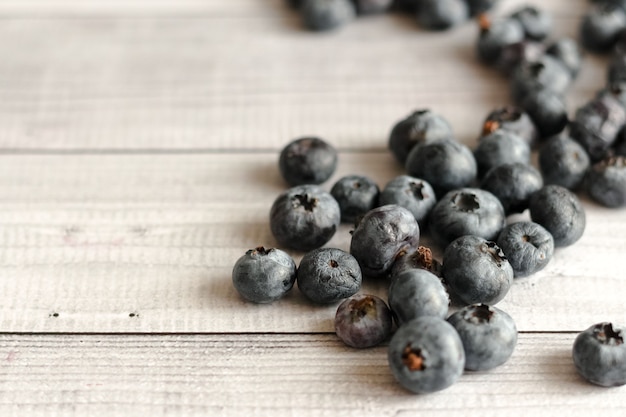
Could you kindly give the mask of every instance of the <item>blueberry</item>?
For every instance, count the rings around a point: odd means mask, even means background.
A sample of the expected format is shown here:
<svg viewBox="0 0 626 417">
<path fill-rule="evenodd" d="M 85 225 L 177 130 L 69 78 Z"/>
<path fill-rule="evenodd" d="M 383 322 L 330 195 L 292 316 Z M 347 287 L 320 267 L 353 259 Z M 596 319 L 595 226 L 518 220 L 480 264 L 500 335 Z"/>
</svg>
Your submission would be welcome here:
<svg viewBox="0 0 626 417">
<path fill-rule="evenodd" d="M 432 30 L 445 30 L 457 26 L 469 19 L 469 9 L 466 0 L 421 0 L 418 4 L 417 17 L 418 23 L 425 28 Z"/>
<path fill-rule="evenodd" d="M 589 155 L 591 160 L 595 162 L 605 157 L 609 151 L 610 147 L 615 141 L 620 131 L 626 122 L 626 110 L 616 98 L 609 92 L 605 91 L 589 102 L 577 110 L 575 117 L 570 126 L 570 134 L 573 139 L 580 143 Z"/>
<path fill-rule="evenodd" d="M 568 246 L 576 242 L 583 234 L 586 223 L 586 218 L 584 209 L 580 201 L 577 196 L 566 188 L 556 185 L 547 185 L 537 192 L 531 197 L 529 208 L 532 221 L 541 225 L 553 235 L 555 247 L 563 247 Z"/>
<path fill-rule="evenodd" d="M 349 0 L 302 0 L 300 11 L 304 24 L 308 29 L 316 31 L 325 31 L 338 28 L 353 20 L 356 15 L 356 10 L 354 4 Z"/>
<path fill-rule="evenodd" d="M 568 125 L 567 106 L 562 95 L 550 89 L 537 89 L 529 92 L 519 105 L 528 113 L 538 130 L 541 138 L 545 138 L 553 136 L 563 131 L 563 129 Z"/>
<path fill-rule="evenodd" d="M 457 381 L 463 372 L 465 361 L 465 356 L 462 343 L 459 336 L 454 327 L 441 318 L 430 316 L 424 316 L 409 322 L 400 327 L 393 336 L 389 344 L 388 353 L 388 360 L 390 368 L 394 377 L 405 389 L 418 394 L 429 393 L 445 389 Z"/>
<path fill-rule="evenodd" d="M 434 274 L 438 277 L 441 277 L 441 270 L 442 266 L 440 262 L 434 258 L 432 251 L 430 248 L 424 246 L 420 246 L 412 252 L 401 253 L 394 263 L 389 276 L 393 279 L 403 272 L 409 269 L 419 268 L 424 269 Z"/>
<path fill-rule="evenodd" d="M 624 344 L 624 327 L 607 322 L 603 322 L 594 325 L 580 333 L 574 341 L 572 354 L 575 367 L 579 374 L 588 381 L 594 384 L 606 387 L 626 385 L 626 344 Z"/>
<path fill-rule="evenodd" d="M 418 145 L 410 152 L 406 162 L 406 167 L 408 175 L 425 180 L 432 186 L 438 196 L 442 195 L 451 190 L 468 186 L 474 181 L 477 173 L 476 161 L 470 149 L 457 141 L 448 139 L 449 140 L 438 140 Z"/>
<path fill-rule="evenodd" d="M 337 151 L 330 145 L 322 139 L 315 137 L 305 137 L 293 141 L 284 147 L 280 154 L 279 161 L 279 168 L 282 176 L 287 183 L 292 186 L 306 184 L 321 184 L 331 177 L 335 170 L 337 165 Z"/>
<path fill-rule="evenodd" d="M 293 286 L 296 279 L 296 264 L 289 254 L 281 250 L 273 248 L 266 249 L 262 246 L 248 251 L 236 261 L 232 273 L 232 279 L 234 287 L 243 298 L 254 303 L 270 303 L 283 297 Z"/>
<path fill-rule="evenodd" d="M 337 335 L 346 345 L 357 348 L 366 348 L 375 346 L 381 343 L 387 339 L 391 333 L 393 322 L 391 312 L 384 301 L 380 298 L 374 295 L 356 294 L 342 302 L 339 306 L 336 313 L 334 323 L 335 331 Z"/>
<path fill-rule="evenodd" d="M 405 175 L 401 175 L 391 180 L 385 187 L 380 195 L 380 205 L 396 204 L 409 210 L 414 216 L 422 227 L 425 223 L 428 215 L 436 203 L 436 195 L 429 183 L 421 179 Z"/>
<path fill-rule="evenodd" d="M 558 135 L 549 139 L 539 150 L 539 165 L 545 184 L 556 184 L 572 190 L 576 189 L 582 182 L 590 163 L 589 157 L 581 145 L 566 135 Z"/>
<path fill-rule="evenodd" d="M 625 156 L 626 158 L 626 129 L 623 129 L 616 140 L 613 145 L 613 151 L 616 156 Z"/>
<path fill-rule="evenodd" d="M 495 304 L 502 300 L 508 292 L 512 284 L 514 276 L 513 270 L 501 248 L 495 242 L 471 235 L 466 235 L 456 239 L 446 247 L 443 257 L 443 276 L 453 292 L 464 302 L 468 304 L 482 303 L 489 304 Z"/>
<path fill-rule="evenodd" d="M 516 163 L 530 164 L 530 146 L 525 140 L 514 133 L 501 129 L 480 138 L 477 148 L 474 151 L 474 156 L 478 169 L 478 176 L 482 178 L 489 170 L 500 165 Z"/>
<path fill-rule="evenodd" d="M 599 3 L 590 9 L 588 13 L 584 16 L 580 26 L 580 39 L 584 47 L 595 52 L 607 52 L 615 45 L 620 34 L 626 27 L 626 12 L 622 9 L 613 4 L 607 3 Z"/>
<path fill-rule="evenodd" d="M 474 188 L 465 188 L 451 191 L 444 196 L 434 207 L 429 218 L 429 225 L 432 236 L 443 248 L 458 237 L 466 235 L 475 235 L 490 240 L 495 239 L 505 224 L 505 214 L 501 203 L 494 195 L 487 191 Z"/>
<path fill-rule="evenodd" d="M 513 163 L 500 165 L 491 169 L 486 175 L 481 184 L 481 188 L 492 193 L 500 200 L 506 215 L 514 213 L 522 213 L 528 206 L 531 196 L 543 187 L 543 180 L 541 174 L 535 168 L 530 165 L 522 163 Z"/>
<path fill-rule="evenodd" d="M 546 50 L 546 54 L 553 56 L 567 68 L 571 74 L 572 78 L 576 78 L 582 65 L 582 54 L 577 42 L 573 38 L 565 37 L 557 40 L 548 46 Z"/>
<path fill-rule="evenodd" d="M 310 300 L 319 304 L 327 304 L 336 302 L 354 295 L 360 290 L 362 281 L 362 274 L 358 263 L 354 257 L 345 251 L 335 248 L 320 248 L 306 253 L 303 257 L 297 271 L 297 281 L 299 290 Z"/>
<path fill-rule="evenodd" d="M 537 41 L 541 41 L 547 38 L 552 28 L 552 18 L 550 14 L 534 6 L 527 5 L 519 9 L 511 15 L 512 18 L 518 20 L 521 24 L 524 30 L 526 38 Z"/>
<path fill-rule="evenodd" d="M 428 109 L 414 110 L 414 112 L 404 119 L 396 123 L 393 127 L 389 137 L 388 146 L 394 156 L 400 163 L 405 164 L 408 155 L 415 145 L 439 139 L 448 139 L 453 137 L 452 127 L 446 119 Z"/>
<path fill-rule="evenodd" d="M 392 6 L 393 0 L 354 0 L 356 7 L 357 13 L 360 15 L 373 14 L 382 13 L 386 11 Z"/>
<path fill-rule="evenodd" d="M 484 63 L 488 65 L 493 66 L 497 64 L 501 57 L 502 51 L 509 45 L 518 43 L 524 41 L 525 37 L 524 29 L 518 20 L 509 18 L 505 18 L 491 21 L 484 13 L 479 19 L 480 30 L 478 40 L 476 46 L 479 59 Z"/>
<path fill-rule="evenodd" d="M 383 277 L 388 273 L 399 254 L 412 251 L 419 246 L 420 229 L 417 222 L 411 212 L 404 208 L 396 205 L 386 205 L 373 209 L 365 214 L 356 226 L 353 232 L 350 247 L 350 253 L 357 259 L 364 275 L 372 277 Z"/>
<path fill-rule="evenodd" d="M 496 109 L 489 113 L 483 123 L 482 137 L 494 132 L 499 129 L 511 132 L 522 138 L 532 147 L 537 142 L 539 134 L 536 127 L 527 113 L 521 108 L 514 106 L 505 106 Z"/>
<path fill-rule="evenodd" d="M 517 343 L 517 329 L 512 317 L 505 312 L 495 307 L 482 304 L 473 304 L 465 307 L 452 314 L 447 320 L 457 331 L 462 341 L 466 358 L 465 369 L 473 371 L 481 371 L 490 370 L 504 364 L 511 356 Z"/>
<path fill-rule="evenodd" d="M 587 190 L 589 195 L 597 202 L 607 207 L 617 208 L 626 206 L 626 157 L 621 156 L 609 157 L 593 165 L 592 169 L 589 170 L 587 180 Z"/>
<path fill-rule="evenodd" d="M 541 42 L 529 40 L 525 39 L 525 40 L 518 42 L 504 45 L 498 59 L 494 65 L 495 68 L 501 71 L 506 75 L 512 74 L 516 69 L 519 66 L 526 62 L 533 62 L 541 59 L 545 52 L 545 45 Z"/>
<path fill-rule="evenodd" d="M 341 222 L 353 223 L 361 216 L 378 205 L 380 191 L 376 183 L 368 177 L 360 175 L 349 175 L 341 178 L 334 184 L 330 192 L 338 203 L 341 211 Z"/>
<path fill-rule="evenodd" d="M 307 251 L 320 247 L 331 239 L 340 223 L 340 209 L 338 203 L 331 195 L 315 185 L 301 185 L 290 189 L 278 196 L 270 209 L 270 227 L 273 235 L 280 245 L 296 250 Z"/>
<path fill-rule="evenodd" d="M 475 16 L 490 10 L 499 0 L 466 0 L 469 7 L 470 15 Z"/>
<path fill-rule="evenodd" d="M 497 244 L 505 254 L 513 270 L 515 277 L 523 277 L 531 275 L 543 269 L 549 262 L 553 256 L 554 248 L 554 241 L 552 236 L 547 230 L 537 223 L 526 221 L 521 221 L 506 226 L 500 233 L 497 239 Z"/>
<path fill-rule="evenodd" d="M 394 277 L 388 290 L 388 298 L 389 306 L 395 318 L 398 326 L 409 321 L 422 316 L 436 316 L 442 318 L 446 317 L 450 300 L 445 288 L 438 277 L 432 273 L 424 269 L 420 269 L 416 268 L 407 270 Z"/>
<path fill-rule="evenodd" d="M 511 78 L 511 92 L 513 100 L 520 105 L 529 93 L 547 90 L 562 95 L 566 93 L 572 82 L 572 77 L 570 72 L 559 60 L 552 56 L 546 54 L 537 60 L 533 61 L 522 62 L 512 73 Z"/>
</svg>

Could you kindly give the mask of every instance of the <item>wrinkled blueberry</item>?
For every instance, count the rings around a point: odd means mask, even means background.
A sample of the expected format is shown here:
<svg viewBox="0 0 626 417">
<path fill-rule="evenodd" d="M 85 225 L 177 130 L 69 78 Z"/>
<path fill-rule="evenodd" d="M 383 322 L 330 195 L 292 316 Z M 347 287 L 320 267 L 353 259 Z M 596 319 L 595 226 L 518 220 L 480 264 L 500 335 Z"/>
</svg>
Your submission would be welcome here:
<svg viewBox="0 0 626 417">
<path fill-rule="evenodd" d="M 420 143 L 424 143 L 440 139 L 448 139 L 453 137 L 452 127 L 446 119 L 438 115 L 427 109 L 421 109 L 414 112 L 404 119 L 396 123 L 393 127 L 389 137 L 388 146 L 392 153 L 399 162 L 405 164 L 408 155 L 415 145 Z"/>
<path fill-rule="evenodd" d="M 505 363 L 511 356 L 517 343 L 517 329 L 512 317 L 505 312 L 495 307 L 482 304 L 473 304 L 465 307 L 452 314 L 447 320 L 457 331 L 462 341 L 466 358 L 465 369 L 473 371 L 481 371 L 493 369 Z"/>
<path fill-rule="evenodd" d="M 543 180 L 539 171 L 529 164 L 519 163 L 513 163 L 500 165 L 491 169 L 485 176 L 481 184 L 481 188 L 490 192 L 498 198 L 502 205 L 506 215 L 523 212 L 528 206 L 531 196 L 536 192 L 543 187 Z"/>
<path fill-rule="evenodd" d="M 562 95 L 550 89 L 537 89 L 529 92 L 519 105 L 528 113 L 538 130 L 541 138 L 545 138 L 553 136 L 561 132 L 568 124 L 567 106 Z"/>
<path fill-rule="evenodd" d="M 441 268 L 442 266 L 440 262 L 434 258 L 432 251 L 430 248 L 424 246 L 420 246 L 412 252 L 402 253 L 395 261 L 391 270 L 390 275 L 392 279 L 401 273 L 409 269 L 419 268 L 424 269 L 434 274 L 439 277 L 441 277 Z"/>
<path fill-rule="evenodd" d="M 502 300 L 508 292 L 513 282 L 514 275 L 513 270 L 501 248 L 494 241 L 489 241 L 477 236 L 467 235 L 458 238 L 448 245 L 444 252 L 442 273 L 444 278 L 451 289 L 461 300 L 468 304 L 482 303 L 492 305 Z"/>
<path fill-rule="evenodd" d="M 428 215 L 436 203 L 436 195 L 429 183 L 421 179 L 405 175 L 401 175 L 391 180 L 382 191 L 380 195 L 380 205 L 396 204 L 409 210 L 414 216 L 422 227 L 426 221 Z"/>
<path fill-rule="evenodd" d="M 500 129 L 511 132 L 522 138 L 532 147 L 537 142 L 539 134 L 534 124 L 528 114 L 518 107 L 512 106 L 505 106 L 496 109 L 490 112 L 483 123 L 482 136 L 488 135 Z"/>
<path fill-rule="evenodd" d="M 429 218 L 429 228 L 434 239 L 444 248 L 456 238 L 466 235 L 475 235 L 490 240 L 495 239 L 505 224 L 505 214 L 501 203 L 494 195 L 487 191 L 474 188 L 465 188 L 448 192 L 434 207 Z"/>
<path fill-rule="evenodd" d="M 438 196 L 442 195 L 451 190 L 468 186 L 473 182 L 477 174 L 477 167 L 475 159 L 470 149 L 458 141 L 447 139 L 449 140 L 438 140 L 418 145 L 410 152 L 406 162 L 406 167 L 408 175 L 425 180 L 432 186 Z"/>
<path fill-rule="evenodd" d="M 566 188 L 556 185 L 546 185 L 532 196 L 529 204 L 531 220 L 541 225 L 553 235 L 555 247 L 563 247 L 568 246 L 576 242 L 583 234 L 586 223 L 586 218 L 584 209 L 580 201 L 577 196 Z"/>
<path fill-rule="evenodd" d="M 338 28 L 353 20 L 356 15 L 356 10 L 354 4 L 349 0 L 301 0 L 300 11 L 304 25 L 310 30 L 319 31 L 324 31 Z"/>
<path fill-rule="evenodd" d="M 304 251 L 311 250 L 322 246 L 331 239 L 340 223 L 340 209 L 338 203 L 331 195 L 315 185 L 301 185 L 290 189 L 278 196 L 270 209 L 270 227 L 273 235 L 280 245 L 289 248 Z"/>
<path fill-rule="evenodd" d="M 376 183 L 368 177 L 360 175 L 349 175 L 341 178 L 334 184 L 330 192 L 338 203 L 341 211 L 341 222 L 353 223 L 361 216 L 378 205 L 380 191 Z"/>
<path fill-rule="evenodd" d="M 457 381 L 463 372 L 465 364 L 465 356 L 461 340 L 457 332 L 452 325 L 440 318 L 432 316 L 424 316 L 406 323 L 397 330 L 390 341 L 388 349 L 388 360 L 391 371 L 395 378 L 405 389 L 418 394 L 429 393 L 445 389 Z"/>
<path fill-rule="evenodd" d="M 375 346 L 381 343 L 387 339 L 391 333 L 392 327 L 392 317 L 391 312 L 385 302 L 380 298 L 374 295 L 356 294 L 342 302 L 339 306 L 336 313 L 334 323 L 335 331 L 337 335 L 346 345 L 357 348 L 366 348 Z"/>
<path fill-rule="evenodd" d="M 594 325 L 580 333 L 574 341 L 572 354 L 575 367 L 579 374 L 588 381 L 594 384 L 606 387 L 626 385 L 626 344 L 624 344 L 624 327 L 607 322 L 603 322 Z"/>
<path fill-rule="evenodd" d="M 586 152 L 580 144 L 566 135 L 559 135 L 551 138 L 539 149 L 539 165 L 545 184 L 553 184 L 560 185 L 571 190 L 575 189 L 581 184 L 590 165 L 590 161 Z"/>
<path fill-rule="evenodd" d="M 432 273 L 424 269 L 420 269 L 416 268 L 407 270 L 394 277 L 388 290 L 388 300 L 389 306 L 398 325 L 400 325 L 409 321 L 422 316 L 436 316 L 442 318 L 446 317 L 450 300 L 445 288 L 438 277 Z"/>
<path fill-rule="evenodd" d="M 615 157 L 608 157 L 597 163 L 590 169 L 586 180 L 587 192 L 595 201 L 607 207 L 617 208 L 626 206 L 626 157 L 620 156 Z"/>
<path fill-rule="evenodd" d="M 321 184 L 331 177 L 335 170 L 337 165 L 337 151 L 330 145 L 322 139 L 314 137 L 307 137 L 294 140 L 284 147 L 280 154 L 279 161 L 279 168 L 282 176 L 288 184 L 292 186 L 306 184 Z"/>
<path fill-rule="evenodd" d="M 357 259 L 364 275 L 372 277 L 384 277 L 389 271 L 399 254 L 406 252 L 412 252 L 419 244 L 420 230 L 417 222 L 411 212 L 404 208 L 396 205 L 386 205 L 373 209 L 365 214 L 356 226 L 353 232 L 350 247 L 350 253 Z"/>
<path fill-rule="evenodd" d="M 432 30 L 445 30 L 457 26 L 466 21 L 469 17 L 469 9 L 466 0 L 422 0 L 418 3 L 417 14 L 418 23 L 423 27 Z"/>
<path fill-rule="evenodd" d="M 360 290 L 362 279 L 361 271 L 358 263 L 354 257 L 345 251 L 335 248 L 320 248 L 306 253 L 303 257 L 297 271 L 297 281 L 299 290 L 310 300 L 319 304 L 329 304 L 347 298 L 355 294 Z"/>
<path fill-rule="evenodd" d="M 514 277 L 523 277 L 531 275 L 543 269 L 548 264 L 552 257 L 554 252 L 554 241 L 552 236 L 547 230 L 537 223 L 525 221 L 508 224 L 500 233 L 497 239 L 497 244 L 505 254 L 513 269 Z"/>
<path fill-rule="evenodd" d="M 235 288 L 244 299 L 256 303 L 270 303 L 283 297 L 292 288 L 296 278 L 296 264 L 290 255 L 280 249 L 258 247 L 248 251 L 238 259 L 233 268 L 232 275 L 232 281 Z"/>
<path fill-rule="evenodd" d="M 538 41 L 544 40 L 550 34 L 553 24 L 551 15 L 545 11 L 533 6 L 528 5 L 519 9 L 511 15 L 512 18 L 518 20 L 521 24 L 524 30 L 526 38 Z"/>
<path fill-rule="evenodd" d="M 478 175 L 480 179 L 491 169 L 500 165 L 516 163 L 530 164 L 530 146 L 525 140 L 514 133 L 503 129 L 499 129 L 479 139 L 478 145 L 474 151 L 474 155 L 478 169 Z"/>
<path fill-rule="evenodd" d="M 622 9 L 613 4 L 607 3 L 598 3 L 591 8 L 583 18 L 580 27 L 580 39 L 584 47 L 595 52 L 608 52 L 615 44 L 620 34 L 626 27 L 626 12 Z"/>
</svg>

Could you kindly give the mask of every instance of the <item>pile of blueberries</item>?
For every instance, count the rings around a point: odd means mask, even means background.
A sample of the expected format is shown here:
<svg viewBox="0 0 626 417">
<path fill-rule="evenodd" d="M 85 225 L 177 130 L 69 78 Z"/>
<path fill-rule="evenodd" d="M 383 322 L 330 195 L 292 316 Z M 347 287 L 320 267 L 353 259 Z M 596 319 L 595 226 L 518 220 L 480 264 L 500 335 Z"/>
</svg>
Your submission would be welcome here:
<svg viewBox="0 0 626 417">
<path fill-rule="evenodd" d="M 428 30 L 446 30 L 457 26 L 473 17 L 489 10 L 498 0 L 347 0 L 288 0 L 291 6 L 299 12 L 306 28 L 315 31 L 326 31 L 336 29 L 348 23 L 357 17 L 384 13 L 391 10 L 395 10 L 415 14 L 418 25 Z"/>
<path fill-rule="evenodd" d="M 592 199 L 607 207 L 626 207 L 626 99 L 621 87 L 626 81 L 626 15 L 626 2 L 608 0 L 596 3 L 581 25 L 582 44 L 597 52 L 607 26 L 597 22 L 620 9 L 624 15 L 624 28 L 612 38 L 613 57 L 608 73 L 607 87 L 568 119 L 563 96 L 580 68 L 581 56 L 575 41 L 564 39 L 547 45 L 550 17 L 529 6 L 508 17 L 491 20 L 483 15 L 477 51 L 481 60 L 510 74 L 514 104 L 493 110 L 484 120 L 477 146 L 473 150 L 456 140 L 448 120 L 426 108 L 415 111 L 393 125 L 387 145 L 397 161 L 405 166 L 407 173 L 391 180 L 382 190 L 366 175 L 350 175 L 339 179 L 328 193 L 319 186 L 334 174 L 338 161 L 337 149 L 318 137 L 305 137 L 292 141 L 280 152 L 279 169 L 290 188 L 276 198 L 270 210 L 270 229 L 280 247 L 305 252 L 299 266 L 283 249 L 259 247 L 248 251 L 234 264 L 232 282 L 243 298 L 256 303 L 268 303 L 283 297 L 296 283 L 304 296 L 316 304 L 340 303 L 335 316 L 335 332 L 349 347 L 366 348 L 389 340 L 388 359 L 391 372 L 403 387 L 418 394 L 437 391 L 452 385 L 465 370 L 488 370 L 503 364 L 511 356 L 517 341 L 517 329 L 510 315 L 494 306 L 506 296 L 514 280 L 545 269 L 556 249 L 574 244 L 583 234 L 586 222 L 584 209 L 575 192 L 586 190 Z M 581 375 L 598 386 L 626 385 L 626 347 L 623 328 L 608 322 L 592 325 L 574 340 L 573 361 Z M 354 224 L 349 251 L 323 246 L 332 238 L 341 222 Z M 364 277 L 389 281 L 387 302 L 373 295 L 359 293 Z M 424 231 L 444 251 L 441 261 L 434 259 L 432 250 L 419 244 Z M 528 211 L 530 221 L 512 221 L 510 215 Z M 538 149 L 538 169 L 530 165 L 531 150 Z M 450 315 L 450 303 L 460 306 Z"/>
</svg>

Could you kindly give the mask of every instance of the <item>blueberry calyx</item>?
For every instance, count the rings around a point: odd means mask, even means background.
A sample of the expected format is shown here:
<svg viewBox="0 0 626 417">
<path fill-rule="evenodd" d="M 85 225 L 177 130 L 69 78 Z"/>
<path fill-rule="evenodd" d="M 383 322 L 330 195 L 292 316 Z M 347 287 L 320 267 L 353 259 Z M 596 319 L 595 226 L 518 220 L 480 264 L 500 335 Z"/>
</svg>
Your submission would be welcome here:
<svg viewBox="0 0 626 417">
<path fill-rule="evenodd" d="M 411 371 L 422 371 L 426 369 L 421 349 L 417 348 L 414 349 L 411 344 L 407 344 L 402 354 L 402 361 L 407 368 Z"/>
<path fill-rule="evenodd" d="M 467 212 L 471 212 L 480 209 L 480 204 L 476 195 L 474 194 L 461 192 L 457 194 L 453 197 L 453 201 L 455 205 L 460 211 Z"/>
<path fill-rule="evenodd" d="M 620 345 L 624 343 L 624 340 L 622 336 L 620 331 L 614 331 L 612 323 L 601 323 L 596 325 L 594 331 L 597 340 L 601 343 L 607 345 Z"/>
<path fill-rule="evenodd" d="M 482 135 L 486 136 L 494 132 L 500 128 L 500 123 L 494 120 L 488 120 L 483 124 Z"/>
<path fill-rule="evenodd" d="M 487 15 L 488 14 L 482 13 L 477 17 L 479 28 L 481 32 L 482 33 L 487 32 L 490 30 L 491 26 L 491 21 Z"/>
<path fill-rule="evenodd" d="M 333 259 L 329 261 L 329 265 L 333 268 L 337 268 L 339 265 L 337 261 Z"/>
<path fill-rule="evenodd" d="M 489 305 L 481 303 L 472 307 L 472 308 L 467 311 L 464 317 L 467 321 L 478 324 L 479 323 L 488 323 L 492 318 L 494 314 L 494 311 Z"/>
<path fill-rule="evenodd" d="M 359 300 L 351 300 L 349 305 L 351 314 L 351 318 L 352 322 L 356 322 L 360 321 L 364 317 L 376 317 L 376 302 L 371 296 L 367 296 Z"/>
<path fill-rule="evenodd" d="M 267 249 L 262 246 L 258 246 L 257 248 L 251 249 L 246 252 L 247 255 L 259 255 L 263 256 L 267 255 L 273 251 L 274 251 L 274 248 L 271 248 Z"/>
<path fill-rule="evenodd" d="M 507 259 L 504 253 L 498 245 L 492 241 L 487 241 L 481 245 L 480 250 L 487 253 L 491 255 L 498 267 L 502 267 L 503 263 L 507 261 Z"/>
<path fill-rule="evenodd" d="M 406 190 L 409 191 L 418 199 L 423 200 L 428 197 L 428 195 L 424 193 L 424 187 L 423 183 L 414 182 L 410 182 L 410 190 Z"/>
<path fill-rule="evenodd" d="M 312 212 L 317 205 L 318 201 L 317 199 L 312 197 L 307 194 L 298 194 L 293 197 L 292 202 L 294 208 L 301 206 L 307 211 Z"/>
</svg>

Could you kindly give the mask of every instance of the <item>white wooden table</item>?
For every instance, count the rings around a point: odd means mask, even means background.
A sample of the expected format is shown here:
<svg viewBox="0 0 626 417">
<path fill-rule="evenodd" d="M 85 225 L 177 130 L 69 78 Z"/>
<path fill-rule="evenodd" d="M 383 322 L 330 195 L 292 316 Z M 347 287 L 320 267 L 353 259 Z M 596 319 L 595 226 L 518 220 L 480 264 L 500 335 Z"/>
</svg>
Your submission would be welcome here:
<svg viewBox="0 0 626 417">
<path fill-rule="evenodd" d="M 273 305 L 253 305 L 242 301 L 232 287 L 230 273 L 235 260 L 251 247 L 275 244 L 268 227 L 269 206 L 285 186 L 277 171 L 277 153 L 290 139 L 307 134 L 321 135 L 340 149 L 339 169 L 326 188 L 343 174 L 368 174 L 381 185 L 403 172 L 385 148 L 391 125 L 415 108 L 430 108 L 451 120 L 459 140 L 474 146 L 483 117 L 494 108 L 509 103 L 507 83 L 503 76 L 478 64 L 473 51 L 478 29 L 472 22 L 448 33 L 430 33 L 419 30 L 410 18 L 397 15 L 362 19 L 333 34 L 313 34 L 300 29 L 298 17 L 280 0 L 4 0 L 0 2 L 0 364 L 0 416 L 210 416 L 223 415 L 366 416 L 625 415 L 626 387 L 609 389 L 589 385 L 575 373 L 570 351 L 577 332 L 599 321 L 626 323 L 624 257 L 626 250 L 626 211 L 602 209 L 583 196 L 588 222 L 584 237 L 574 246 L 558 250 L 548 268 L 532 277 L 518 280 L 499 307 L 512 314 L 520 331 L 518 347 L 508 363 L 494 371 L 465 374 L 453 387 L 433 395 L 413 396 L 395 383 L 387 366 L 385 346 L 359 351 L 345 347 L 332 332 L 335 306 L 319 307 L 306 302 L 297 290 Z M 528 1 L 554 13 L 554 36 L 576 36 L 579 19 L 589 5 L 585 0 Z M 589 56 L 567 100 L 572 112 L 603 86 L 606 58 Z M 348 249 L 350 228 L 344 225 L 328 245 Z M 385 282 L 367 282 L 362 290 L 385 296 Z M 505 0 L 497 12 L 505 13 L 525 2 Z"/>
</svg>

